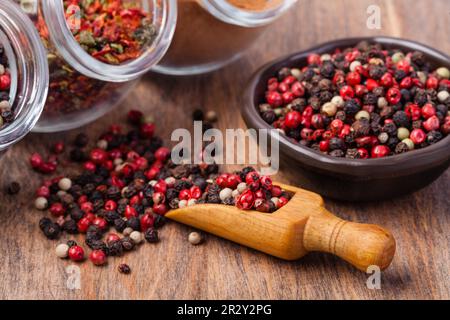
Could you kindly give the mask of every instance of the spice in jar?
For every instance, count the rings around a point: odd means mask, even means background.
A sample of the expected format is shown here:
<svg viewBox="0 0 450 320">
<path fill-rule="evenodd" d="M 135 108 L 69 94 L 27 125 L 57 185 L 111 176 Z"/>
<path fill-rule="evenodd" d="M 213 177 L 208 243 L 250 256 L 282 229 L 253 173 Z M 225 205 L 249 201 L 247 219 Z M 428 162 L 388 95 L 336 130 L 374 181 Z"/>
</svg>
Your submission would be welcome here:
<svg viewBox="0 0 450 320">
<path fill-rule="evenodd" d="M 14 118 L 14 113 L 10 100 L 11 76 L 9 68 L 8 58 L 5 49 L 0 42 L 0 129 L 6 125 L 12 122 Z"/>
<path fill-rule="evenodd" d="M 322 153 L 335 157 L 345 157 L 351 159 L 381 158 L 427 147 L 440 141 L 450 133 L 450 70 L 444 66 L 434 70 L 423 52 L 404 52 L 395 49 L 387 50 L 378 44 L 372 45 L 363 41 L 355 47 L 336 51 L 330 55 L 309 54 L 306 65 L 299 65 L 292 68 L 283 68 L 268 81 L 265 97 L 259 107 L 261 116 L 265 121 L 285 134 L 294 141 Z"/>
<path fill-rule="evenodd" d="M 55 221 L 45 217 L 40 220 L 40 228 L 48 239 L 57 239 L 63 233 L 84 235 L 86 246 L 93 250 L 88 256 L 95 265 L 105 265 L 108 256 L 120 256 L 142 244 L 144 239 L 150 243 L 157 243 L 160 239 L 157 229 L 163 226 L 166 213 L 170 210 L 180 209 L 191 205 L 210 204 L 219 204 L 235 206 L 243 210 L 254 210 L 266 213 L 272 213 L 287 203 L 292 196 L 274 183 L 268 176 L 262 176 L 251 167 L 247 167 L 232 173 L 220 173 L 216 164 L 185 165 L 174 165 L 170 159 L 171 150 L 163 146 L 162 139 L 154 135 L 155 127 L 153 123 L 146 123 L 144 115 L 137 111 L 130 111 L 128 120 L 134 127 L 127 133 L 118 125 L 113 125 L 98 138 L 99 141 L 108 141 L 104 149 L 98 147 L 96 142 L 91 150 L 87 150 L 87 137 L 83 135 L 81 145 L 79 136 L 75 139 L 73 148 L 86 155 L 81 162 L 75 162 L 74 166 L 78 174 L 70 175 L 66 172 L 55 178 L 46 179 L 36 192 L 36 207 L 40 210 L 48 209 Z M 52 160 L 56 163 L 66 163 L 64 150 L 69 149 L 64 147 L 56 148 L 52 146 Z M 80 245 L 69 248 L 68 255 L 72 260 L 77 261 L 84 259 L 84 249 Z M 33 154 L 30 163 L 33 169 L 42 172 L 41 165 L 45 163 L 39 155 Z M 115 229 L 116 233 L 111 233 L 109 229 Z"/>
<path fill-rule="evenodd" d="M 138 58 L 141 54 L 143 48 L 150 46 L 156 37 L 157 33 L 156 29 L 152 22 L 152 18 L 151 14 L 142 9 L 142 1 L 108 0 L 80 1 L 82 0 L 64 0 L 64 7 L 66 11 L 66 20 L 69 22 L 77 10 L 80 14 L 79 20 L 73 25 L 69 25 L 75 38 L 82 47 L 93 57 L 103 62 L 110 64 L 120 64 L 130 60 Z"/>
</svg>

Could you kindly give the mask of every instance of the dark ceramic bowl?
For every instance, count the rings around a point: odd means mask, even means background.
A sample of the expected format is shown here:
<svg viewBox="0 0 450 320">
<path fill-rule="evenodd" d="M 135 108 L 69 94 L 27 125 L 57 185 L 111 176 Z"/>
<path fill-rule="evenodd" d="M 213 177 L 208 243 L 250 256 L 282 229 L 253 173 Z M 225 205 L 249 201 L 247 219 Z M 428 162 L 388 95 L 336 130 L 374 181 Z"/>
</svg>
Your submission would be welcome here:
<svg viewBox="0 0 450 320">
<path fill-rule="evenodd" d="M 291 141 L 288 137 L 282 134 L 280 138 L 280 160 L 281 168 L 291 173 L 300 186 L 330 198 L 342 200 L 357 201 L 369 201 L 386 199 L 413 192 L 426 186 L 439 177 L 450 166 L 450 136 L 431 146 L 399 155 L 379 159 L 353 160 L 328 156 L 314 150 Z M 248 127 L 256 129 L 268 129 L 272 128 L 259 116 L 258 105 L 263 101 L 267 80 L 275 75 L 278 70 L 283 67 L 297 67 L 306 65 L 306 59 L 309 54 L 314 52 L 320 54 L 333 52 L 337 47 L 342 49 L 354 46 L 363 39 L 373 43 L 380 43 L 386 48 L 396 48 L 411 51 L 417 50 L 423 52 L 434 67 L 445 66 L 450 68 L 450 58 L 444 54 L 424 45 L 411 41 L 386 37 L 373 37 L 369 38 L 355 38 L 338 40 L 317 46 L 306 51 L 287 56 L 263 66 L 252 78 L 246 90 L 242 108 L 243 117 Z"/>
</svg>

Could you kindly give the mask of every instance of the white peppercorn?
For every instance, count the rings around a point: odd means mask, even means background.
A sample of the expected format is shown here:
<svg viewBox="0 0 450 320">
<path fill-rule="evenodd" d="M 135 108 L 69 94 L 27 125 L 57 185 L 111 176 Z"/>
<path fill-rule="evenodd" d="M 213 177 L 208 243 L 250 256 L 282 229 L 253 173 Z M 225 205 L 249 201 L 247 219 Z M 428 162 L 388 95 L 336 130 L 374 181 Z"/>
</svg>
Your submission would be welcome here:
<svg viewBox="0 0 450 320">
<path fill-rule="evenodd" d="M 63 178 L 59 180 L 58 185 L 59 188 L 64 191 L 68 191 L 71 187 L 72 185 L 72 181 L 68 178 Z"/>
<path fill-rule="evenodd" d="M 122 233 L 124 236 L 130 236 L 133 231 L 134 233 L 134 230 L 130 227 L 128 227 L 124 229 Z"/>
<path fill-rule="evenodd" d="M 406 128 L 402 127 L 398 129 L 397 134 L 398 139 L 402 141 L 403 140 L 409 138 L 410 134 L 410 131 Z"/>
<path fill-rule="evenodd" d="M 232 196 L 232 194 L 233 190 L 229 188 L 225 188 L 221 190 L 219 194 L 220 200 L 223 201 L 228 198 Z"/>
<path fill-rule="evenodd" d="M 36 209 L 41 210 L 45 210 L 47 208 L 48 204 L 48 202 L 46 198 L 42 197 L 39 197 L 35 199 L 35 205 Z"/>
<path fill-rule="evenodd" d="M 55 249 L 56 256 L 62 259 L 67 258 L 68 256 L 69 246 L 67 244 L 63 243 L 57 245 Z"/>
<path fill-rule="evenodd" d="M 142 242 L 143 240 L 143 236 L 141 232 L 137 231 L 133 231 L 129 236 L 132 241 L 136 244 L 138 244 Z"/>
<path fill-rule="evenodd" d="M 203 239 L 202 238 L 201 234 L 197 232 L 191 232 L 188 237 L 188 241 L 193 245 L 197 245 L 201 243 Z"/>
</svg>

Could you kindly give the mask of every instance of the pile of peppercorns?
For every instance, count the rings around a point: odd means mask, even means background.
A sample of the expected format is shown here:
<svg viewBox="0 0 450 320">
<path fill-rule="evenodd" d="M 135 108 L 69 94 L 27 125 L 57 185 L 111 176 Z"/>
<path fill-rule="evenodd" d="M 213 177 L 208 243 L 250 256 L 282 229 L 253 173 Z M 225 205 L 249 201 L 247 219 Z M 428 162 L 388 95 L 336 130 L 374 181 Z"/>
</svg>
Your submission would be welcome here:
<svg viewBox="0 0 450 320">
<path fill-rule="evenodd" d="M 6 53 L 2 44 L 0 44 L 0 127 L 1 129 L 4 125 L 12 122 L 14 118 L 14 115 L 11 108 L 10 100 L 10 96 L 11 76 L 8 69 L 9 65 L 8 60 Z"/>
<path fill-rule="evenodd" d="M 48 239 L 58 239 L 62 233 L 86 235 L 85 244 L 92 250 L 88 258 L 96 265 L 105 265 L 108 256 L 121 256 L 124 252 L 133 250 L 136 246 L 146 240 L 151 243 L 159 242 L 158 230 L 165 222 L 164 215 L 170 210 L 205 203 L 234 205 L 243 210 L 256 210 L 266 213 L 270 213 L 285 205 L 290 200 L 290 194 L 274 184 L 268 176 L 260 176 L 251 166 L 237 172 L 219 174 L 219 167 L 214 164 L 186 165 L 176 165 L 170 159 L 171 150 L 163 146 L 160 138 L 154 135 L 155 126 L 138 111 L 130 111 L 127 118 L 134 127 L 128 132 L 123 134 L 121 126 L 114 125 L 98 139 L 95 149 L 87 150 L 88 138 L 85 134 L 80 134 L 76 137 L 70 152 L 70 162 L 76 162 L 83 168 L 82 173 L 71 177 L 61 176 L 45 181 L 36 191 L 35 207 L 40 210 L 48 210 L 55 220 L 45 217 L 40 220 L 40 228 Z M 32 168 L 38 172 L 46 174 L 56 171 L 60 163 L 65 163 L 60 158 L 66 148 L 62 142 L 54 144 L 49 160 L 43 162 L 41 154 L 32 154 L 30 161 Z M 79 261 L 85 259 L 84 247 L 71 240 L 57 246 L 56 253 L 58 257 Z M 189 241 L 195 245 L 201 242 L 201 238 L 192 236 Z M 117 232 L 108 232 L 111 227 Z M 47 170 L 49 163 L 52 168 Z"/>
<path fill-rule="evenodd" d="M 429 146 L 443 139 L 450 131 L 450 69 L 443 67 L 433 70 L 423 53 L 417 51 L 405 53 L 399 50 L 385 50 L 378 44 L 372 45 L 366 42 L 361 42 L 356 47 L 337 51 L 333 54 L 310 54 L 307 59 L 307 66 L 300 68 L 282 68 L 275 77 L 268 80 L 265 100 L 259 107 L 262 118 L 268 123 L 302 145 L 332 156 L 354 159 L 380 158 Z"/>
</svg>

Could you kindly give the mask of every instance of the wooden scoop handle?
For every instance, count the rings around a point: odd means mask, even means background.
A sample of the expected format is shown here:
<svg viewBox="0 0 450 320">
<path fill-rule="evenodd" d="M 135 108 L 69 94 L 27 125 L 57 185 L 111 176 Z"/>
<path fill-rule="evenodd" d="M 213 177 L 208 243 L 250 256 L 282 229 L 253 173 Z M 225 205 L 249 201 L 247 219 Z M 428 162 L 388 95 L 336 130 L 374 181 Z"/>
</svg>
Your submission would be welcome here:
<svg viewBox="0 0 450 320">
<path fill-rule="evenodd" d="M 321 215 L 310 216 L 305 226 L 303 238 L 303 244 L 306 250 L 313 251 L 327 252 L 338 256 L 353 265 L 360 270 L 365 272 L 369 266 L 373 265 L 377 266 L 382 270 L 386 269 L 389 265 L 394 257 L 396 245 L 392 234 L 388 231 L 376 225 L 364 224 L 355 223 L 343 220 L 333 215 L 324 209 L 325 213 Z"/>
</svg>

